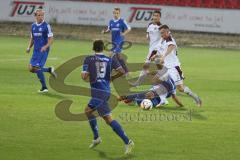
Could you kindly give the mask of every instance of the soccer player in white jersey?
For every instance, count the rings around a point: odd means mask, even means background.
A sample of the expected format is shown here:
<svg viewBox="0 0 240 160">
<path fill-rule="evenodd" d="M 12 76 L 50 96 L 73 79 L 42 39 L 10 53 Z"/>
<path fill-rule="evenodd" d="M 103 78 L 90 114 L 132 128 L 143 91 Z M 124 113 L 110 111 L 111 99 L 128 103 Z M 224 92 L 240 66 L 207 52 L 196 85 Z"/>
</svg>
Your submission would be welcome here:
<svg viewBox="0 0 240 160">
<path fill-rule="evenodd" d="M 143 67 L 143 69 L 140 74 L 138 80 L 134 83 L 132 83 L 133 86 L 137 86 L 141 84 L 147 75 L 149 67 L 149 65 L 151 62 L 151 56 L 152 56 L 157 53 L 157 49 L 160 41 L 161 39 L 161 37 L 159 29 L 160 25 L 161 25 L 160 20 L 161 16 L 161 12 L 157 10 L 155 12 L 154 10 L 152 21 L 148 26 L 147 29 L 147 34 L 146 36 L 149 41 L 149 51 L 144 64 Z"/>
<path fill-rule="evenodd" d="M 155 12 L 154 10 L 152 21 L 148 26 L 147 31 L 146 30 L 147 34 L 146 36 L 149 41 L 149 51 L 145 62 L 146 64 L 150 63 L 150 57 L 152 53 L 152 52 L 157 51 L 158 45 L 161 39 L 161 37 L 160 33 L 159 28 L 161 24 L 160 22 L 161 12 L 156 10 Z"/>
<path fill-rule="evenodd" d="M 159 49 L 158 49 L 160 53 L 158 53 L 162 56 L 161 60 L 163 64 L 164 62 L 164 66 L 168 68 L 168 71 L 171 77 L 174 81 L 177 88 L 180 92 L 183 92 L 192 97 L 198 106 L 201 106 L 202 104 L 201 100 L 198 95 L 193 92 L 192 92 L 190 88 L 184 85 L 183 81 L 184 77 L 180 67 L 180 62 L 177 56 L 177 45 L 175 41 L 171 35 L 169 27 L 166 25 L 161 25 L 159 29 L 160 29 L 160 33 L 162 38 L 162 40 L 159 45 Z M 158 54 L 151 57 L 152 60 L 157 57 Z"/>
</svg>

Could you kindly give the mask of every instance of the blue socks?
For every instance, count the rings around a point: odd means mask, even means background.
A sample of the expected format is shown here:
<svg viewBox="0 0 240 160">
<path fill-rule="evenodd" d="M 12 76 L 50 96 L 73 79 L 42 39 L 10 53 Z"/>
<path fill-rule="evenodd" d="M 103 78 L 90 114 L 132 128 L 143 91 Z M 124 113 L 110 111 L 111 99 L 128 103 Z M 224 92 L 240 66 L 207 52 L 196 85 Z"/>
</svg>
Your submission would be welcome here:
<svg viewBox="0 0 240 160">
<path fill-rule="evenodd" d="M 50 72 L 51 70 L 51 68 L 49 67 L 47 68 L 42 68 L 42 71 L 45 72 Z"/>
<path fill-rule="evenodd" d="M 129 140 L 122 128 L 120 124 L 115 120 L 113 120 L 110 124 L 110 125 L 116 134 L 123 140 L 125 144 L 128 144 L 129 142 Z"/>
<path fill-rule="evenodd" d="M 116 134 L 123 140 L 125 144 L 128 144 L 129 143 L 129 139 L 126 135 L 121 126 L 116 120 L 113 120 L 110 124 L 111 127 Z M 97 122 L 96 118 L 89 120 L 89 123 L 91 127 L 94 137 L 94 140 L 96 140 L 99 136 Z"/>
<path fill-rule="evenodd" d="M 94 138 L 95 141 L 99 136 L 98 131 L 97 121 L 96 118 L 89 120 L 89 123 L 93 132 Z"/>
<path fill-rule="evenodd" d="M 145 94 L 148 92 L 141 92 L 143 93 L 139 93 L 126 96 L 128 100 L 138 100 L 141 99 L 139 100 L 145 99 Z"/>
<path fill-rule="evenodd" d="M 38 78 L 39 78 L 41 85 L 42 83 L 42 88 L 47 88 L 46 85 L 46 83 L 44 75 L 42 69 L 39 69 L 36 73 Z"/>
</svg>

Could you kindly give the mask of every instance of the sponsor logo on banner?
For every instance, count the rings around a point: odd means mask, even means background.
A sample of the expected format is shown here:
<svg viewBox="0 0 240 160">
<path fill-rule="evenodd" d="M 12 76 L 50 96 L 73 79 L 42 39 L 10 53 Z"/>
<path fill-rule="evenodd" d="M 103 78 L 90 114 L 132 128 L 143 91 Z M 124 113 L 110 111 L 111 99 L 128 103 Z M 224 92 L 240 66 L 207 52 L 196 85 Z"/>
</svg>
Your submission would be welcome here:
<svg viewBox="0 0 240 160">
<path fill-rule="evenodd" d="M 140 7 L 131 7 L 132 13 L 130 16 L 129 21 L 131 23 L 136 23 L 138 22 L 143 23 L 150 22 L 152 18 L 153 13 L 155 10 L 159 10 L 160 12 L 161 8 L 156 8 Z"/>
<path fill-rule="evenodd" d="M 32 16 L 35 10 L 39 8 L 39 7 L 43 7 L 44 6 L 44 2 L 39 2 L 33 1 L 35 2 L 29 1 L 13 1 L 13 7 L 11 15 L 11 17 L 20 16 Z"/>
</svg>

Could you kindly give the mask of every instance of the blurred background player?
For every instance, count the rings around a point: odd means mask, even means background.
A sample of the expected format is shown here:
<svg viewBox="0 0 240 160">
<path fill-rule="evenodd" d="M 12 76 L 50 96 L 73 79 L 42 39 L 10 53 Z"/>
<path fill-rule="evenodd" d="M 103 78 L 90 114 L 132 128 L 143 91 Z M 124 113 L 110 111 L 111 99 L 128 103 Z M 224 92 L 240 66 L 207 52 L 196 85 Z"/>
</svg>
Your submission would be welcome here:
<svg viewBox="0 0 240 160">
<path fill-rule="evenodd" d="M 160 20 L 161 16 L 161 12 L 157 10 L 156 9 L 153 14 L 152 22 L 148 25 L 147 29 L 146 33 L 147 32 L 146 36 L 149 41 L 149 51 L 144 64 L 143 66 L 143 70 L 140 73 L 138 80 L 134 83 L 131 85 L 136 86 L 138 86 L 144 80 L 147 75 L 148 70 L 149 66 L 150 62 L 151 64 L 151 60 L 150 58 L 153 54 L 157 54 L 157 50 L 160 40 L 161 42 L 161 37 L 160 33 L 159 28 L 161 24 Z"/>
<path fill-rule="evenodd" d="M 170 30 L 168 26 L 167 25 L 163 25 L 159 28 L 160 30 L 160 32 L 162 39 L 161 43 L 159 45 L 159 50 L 161 57 L 161 63 L 163 63 L 166 68 L 167 66 L 168 70 L 168 71 L 171 77 L 174 81 L 177 88 L 180 92 L 183 92 L 192 97 L 198 106 L 202 106 L 202 102 L 200 98 L 196 93 L 192 92 L 190 88 L 184 85 L 183 82 L 184 78 L 183 73 L 180 67 L 180 62 L 177 56 L 177 45 L 170 32 Z M 154 55 L 151 59 L 155 59 L 157 56 L 158 55 Z"/>
<path fill-rule="evenodd" d="M 34 47 L 32 57 L 30 61 L 29 67 L 29 71 L 36 74 L 41 83 L 42 87 L 39 91 L 41 93 L 48 92 L 44 75 L 44 72 L 47 72 L 51 74 L 56 78 L 56 74 L 53 67 L 44 68 L 45 63 L 46 63 L 49 51 L 49 48 L 53 42 L 53 33 L 52 33 L 50 25 L 44 21 L 44 11 L 41 9 L 37 9 L 34 14 L 36 22 L 32 24 L 31 29 L 31 35 L 28 46 L 26 52 L 29 53 L 33 45 L 34 45 Z"/>
<path fill-rule="evenodd" d="M 89 103 L 85 110 L 85 113 L 89 120 L 90 125 L 94 135 L 94 139 L 92 144 L 88 147 L 93 148 L 101 142 L 101 138 L 99 137 L 97 121 L 93 113 L 97 109 L 98 113 L 113 130 L 123 141 L 125 144 L 125 154 L 129 154 L 131 151 L 134 145 L 133 141 L 128 138 L 121 126 L 116 120 L 112 119 L 111 112 L 108 102 L 110 95 L 111 90 L 110 89 L 110 82 L 117 78 L 121 76 L 125 73 L 123 69 L 116 59 L 107 57 L 103 54 L 104 44 L 102 40 L 96 40 L 93 44 L 93 49 L 95 54 L 91 56 L 87 56 L 84 61 L 82 75 L 82 79 L 90 82 L 91 90 L 91 94 L 92 98 Z M 117 73 L 111 76 L 112 69 L 114 69 Z"/>
<path fill-rule="evenodd" d="M 110 21 L 107 29 L 102 31 L 102 34 L 107 33 L 111 31 L 112 39 L 112 43 L 115 44 L 113 48 L 112 49 L 112 53 L 114 57 L 115 55 L 121 65 L 125 71 L 125 75 L 126 74 L 128 73 L 128 69 L 123 58 L 120 53 L 122 52 L 122 47 L 124 43 L 124 38 L 131 30 L 131 28 L 123 18 L 121 18 L 120 13 L 120 8 L 114 8 L 113 15 L 113 19 L 111 20 Z"/>
</svg>

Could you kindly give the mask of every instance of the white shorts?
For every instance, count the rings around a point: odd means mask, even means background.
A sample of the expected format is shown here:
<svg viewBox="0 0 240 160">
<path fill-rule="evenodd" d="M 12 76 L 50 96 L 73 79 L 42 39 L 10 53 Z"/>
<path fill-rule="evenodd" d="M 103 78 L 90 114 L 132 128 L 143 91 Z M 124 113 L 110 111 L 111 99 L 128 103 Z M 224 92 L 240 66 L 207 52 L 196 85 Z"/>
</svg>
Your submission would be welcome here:
<svg viewBox="0 0 240 160">
<path fill-rule="evenodd" d="M 180 67 L 181 66 L 177 66 L 173 68 L 169 68 L 168 71 L 169 74 L 175 83 L 175 85 L 179 85 L 183 84 L 183 82 L 184 78 L 183 73 Z"/>
<path fill-rule="evenodd" d="M 165 97 L 165 99 L 168 94 L 168 92 L 165 86 L 161 84 L 160 84 L 153 86 L 150 90 L 155 92 L 159 95 L 157 96 L 164 97 Z"/>
</svg>

